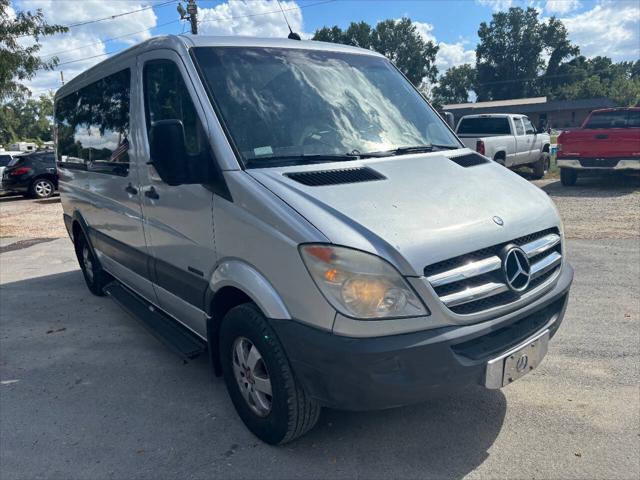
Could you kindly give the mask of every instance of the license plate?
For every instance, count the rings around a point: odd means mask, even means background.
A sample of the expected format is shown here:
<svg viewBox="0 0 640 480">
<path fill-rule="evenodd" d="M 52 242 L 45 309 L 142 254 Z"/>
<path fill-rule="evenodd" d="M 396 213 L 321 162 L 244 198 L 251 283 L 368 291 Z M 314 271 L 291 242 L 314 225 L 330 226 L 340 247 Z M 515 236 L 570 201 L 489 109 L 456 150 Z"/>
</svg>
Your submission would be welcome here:
<svg viewBox="0 0 640 480">
<path fill-rule="evenodd" d="M 549 331 L 547 330 L 532 339 L 527 343 L 497 358 L 490 360 L 487 365 L 485 384 L 486 388 L 500 388 L 510 384 L 536 368 L 541 362 L 548 351 Z"/>
</svg>

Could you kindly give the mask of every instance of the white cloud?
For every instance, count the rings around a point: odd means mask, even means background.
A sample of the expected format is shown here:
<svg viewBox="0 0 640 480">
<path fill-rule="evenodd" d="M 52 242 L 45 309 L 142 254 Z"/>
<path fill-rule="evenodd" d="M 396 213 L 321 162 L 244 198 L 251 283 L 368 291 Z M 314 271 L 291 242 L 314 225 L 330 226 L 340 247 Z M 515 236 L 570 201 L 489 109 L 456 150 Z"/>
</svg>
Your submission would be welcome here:
<svg viewBox="0 0 640 480">
<path fill-rule="evenodd" d="M 640 6 L 634 1 L 628 1 L 620 0 L 616 1 L 602 0 L 594 8 L 570 17 L 566 17 L 561 19 L 566 26 L 569 32 L 570 39 L 579 46 L 582 54 L 588 57 L 602 55 L 610 57 L 615 61 L 626 60 L 637 60 L 640 56 Z"/>
<path fill-rule="evenodd" d="M 413 23 L 422 37 L 427 41 L 431 41 L 437 44 L 439 48 L 436 58 L 436 64 L 441 74 L 451 67 L 467 63 L 475 65 L 475 49 L 465 49 L 467 42 L 461 41 L 454 43 L 438 42 L 433 32 L 435 27 L 430 23 L 413 21 Z"/>
<path fill-rule="evenodd" d="M 491 7 L 494 11 L 498 11 L 505 10 L 509 8 L 514 5 L 514 0 L 477 0 L 475 1 L 481 5 Z"/>
<path fill-rule="evenodd" d="M 562 15 L 577 9 L 581 6 L 580 0 L 547 0 L 546 5 L 545 3 L 544 11 L 551 14 L 558 14 Z"/>
<path fill-rule="evenodd" d="M 261 37 L 279 37 L 284 38 L 288 35 L 289 31 L 276 0 L 256 0 L 249 2 L 228 1 L 211 8 L 199 8 L 199 32 L 203 34 L 218 35 L 235 35 Z M 295 1 L 280 1 L 293 31 L 307 37 L 303 32 L 303 20 L 302 13 Z"/>
<path fill-rule="evenodd" d="M 424 40 L 428 41 L 432 41 L 435 43 L 437 43 L 435 36 L 433 35 L 434 25 L 424 22 L 412 21 L 413 24 L 416 28 L 418 32 L 423 38 Z"/>
<path fill-rule="evenodd" d="M 450 44 L 443 42 L 439 42 L 439 50 L 436 59 L 436 64 L 441 74 L 444 73 L 448 68 L 464 64 L 468 64 L 475 65 L 476 56 L 474 49 L 468 50 L 465 47 L 465 42 L 461 42 Z"/>
<path fill-rule="evenodd" d="M 86 58 L 105 53 L 108 49 L 103 40 L 133 32 L 139 32 L 117 41 L 130 45 L 151 37 L 150 29 L 156 25 L 156 16 L 152 9 L 142 11 L 118 17 L 113 20 L 107 20 L 71 28 L 67 33 L 40 38 L 41 49 L 39 53 L 45 60 L 55 55 L 61 63 L 74 62 L 66 65 L 61 65 L 54 71 L 40 71 L 27 85 L 35 96 L 60 87 L 60 71 L 64 72 L 65 82 L 106 57 L 101 57 L 90 59 Z M 111 16 L 141 9 L 154 3 L 148 0 L 128 2 L 96 0 L 70 1 L 48 0 L 17 0 L 13 5 L 16 10 L 32 10 L 41 9 L 47 22 L 51 24 L 69 25 Z M 26 37 L 23 44 L 29 45 L 33 42 L 32 38 Z"/>
</svg>

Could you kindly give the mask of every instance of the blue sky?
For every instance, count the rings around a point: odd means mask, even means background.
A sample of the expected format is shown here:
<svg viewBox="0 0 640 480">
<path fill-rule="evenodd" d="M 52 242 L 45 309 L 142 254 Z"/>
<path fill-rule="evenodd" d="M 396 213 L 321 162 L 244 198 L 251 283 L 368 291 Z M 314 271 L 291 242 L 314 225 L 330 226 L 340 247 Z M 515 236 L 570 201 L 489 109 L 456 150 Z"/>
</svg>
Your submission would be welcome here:
<svg viewBox="0 0 640 480">
<path fill-rule="evenodd" d="M 413 20 L 422 35 L 441 46 L 436 63 L 441 73 L 451 66 L 474 62 L 478 26 L 483 21 L 490 21 L 493 12 L 513 6 L 535 7 L 543 19 L 554 15 L 562 19 L 569 31 L 571 40 L 580 46 L 582 53 L 588 56 L 607 55 L 617 60 L 634 60 L 640 58 L 640 0 L 361 0 L 280 0 L 294 29 L 308 36 L 320 27 L 336 25 L 346 27 L 351 22 L 365 21 L 372 24 L 385 19 L 407 16 Z M 162 5 L 170 0 L 12 0 L 12 7 L 16 10 L 41 8 L 49 22 L 69 25 L 114 16 L 118 17 L 72 28 L 70 32 L 43 40 L 42 52 L 44 56 L 57 55 L 67 80 L 115 52 L 155 35 L 176 34 L 189 30 L 187 24 L 178 20 L 177 1 Z M 276 0 L 198 0 L 201 33 L 228 35 L 286 36 L 287 30 Z M 41 72 L 29 85 L 35 94 L 59 87 L 59 72 Z"/>
</svg>

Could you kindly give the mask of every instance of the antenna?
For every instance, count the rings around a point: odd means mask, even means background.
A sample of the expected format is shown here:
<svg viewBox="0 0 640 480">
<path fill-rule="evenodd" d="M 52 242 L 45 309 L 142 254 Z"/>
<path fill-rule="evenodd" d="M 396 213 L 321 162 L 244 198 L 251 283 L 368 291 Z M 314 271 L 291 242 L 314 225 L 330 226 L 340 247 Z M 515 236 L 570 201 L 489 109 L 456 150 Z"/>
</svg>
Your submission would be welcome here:
<svg viewBox="0 0 640 480">
<path fill-rule="evenodd" d="M 291 28 L 284 10 L 280 2 L 280 0 L 276 0 L 279 6 L 284 18 L 290 32 L 288 36 L 289 39 L 296 40 L 300 41 L 301 39 L 300 35 L 294 32 Z"/>
</svg>

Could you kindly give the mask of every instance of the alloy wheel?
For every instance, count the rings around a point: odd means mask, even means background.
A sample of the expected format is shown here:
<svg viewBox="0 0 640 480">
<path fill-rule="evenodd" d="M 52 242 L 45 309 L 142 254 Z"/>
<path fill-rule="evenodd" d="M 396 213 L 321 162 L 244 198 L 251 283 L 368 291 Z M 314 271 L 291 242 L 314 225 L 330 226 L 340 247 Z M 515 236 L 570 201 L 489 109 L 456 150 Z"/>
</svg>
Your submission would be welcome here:
<svg viewBox="0 0 640 480">
<path fill-rule="evenodd" d="M 37 196 L 43 198 L 48 197 L 53 193 L 53 188 L 50 182 L 43 180 L 37 182 L 34 186 L 34 190 Z"/>
<path fill-rule="evenodd" d="M 272 406 L 272 387 L 270 377 L 265 362 L 256 346 L 248 339 L 244 337 L 238 337 L 234 343 L 232 351 L 232 363 L 234 376 L 244 400 L 254 413 L 261 417 L 265 417 L 270 413 Z"/>
</svg>

